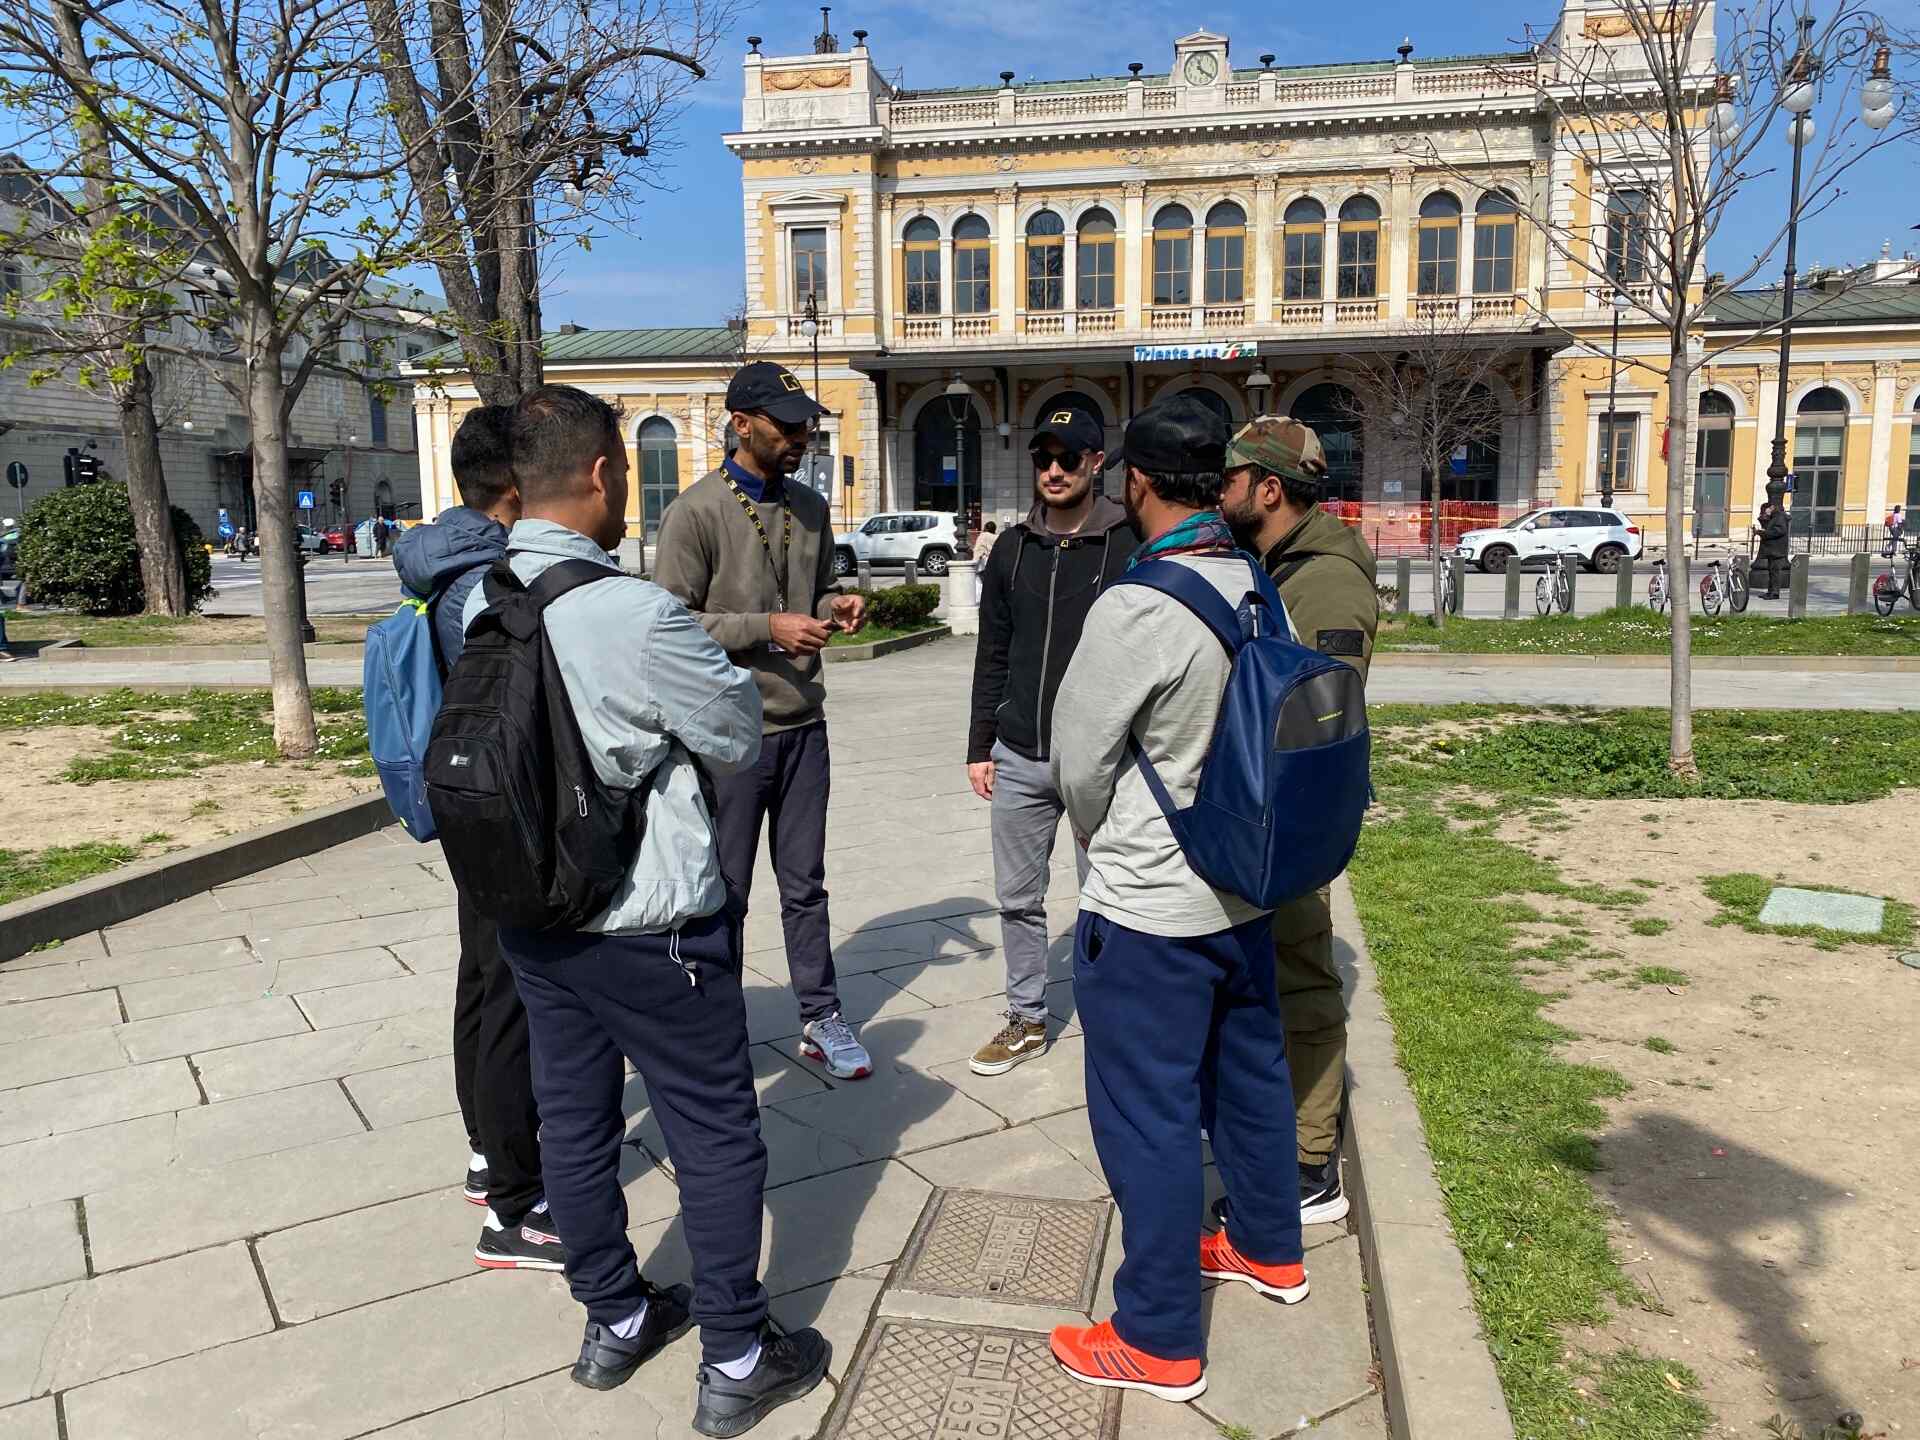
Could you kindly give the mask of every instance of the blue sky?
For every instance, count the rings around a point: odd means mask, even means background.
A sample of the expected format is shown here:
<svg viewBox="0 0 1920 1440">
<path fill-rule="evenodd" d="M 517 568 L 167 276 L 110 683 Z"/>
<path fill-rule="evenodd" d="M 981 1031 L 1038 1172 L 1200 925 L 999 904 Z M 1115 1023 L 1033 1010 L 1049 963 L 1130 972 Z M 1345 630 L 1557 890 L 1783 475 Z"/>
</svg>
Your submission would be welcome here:
<svg viewBox="0 0 1920 1440">
<path fill-rule="evenodd" d="M 1176 36 L 1204 27 L 1230 36 L 1235 63 L 1251 65 L 1268 50 L 1284 65 L 1390 58 L 1404 34 L 1423 55 L 1497 51 L 1522 42 L 1529 19 L 1544 31 L 1557 12 L 1552 1 L 1529 8 L 1399 2 L 1289 7 L 1291 19 L 1277 19 L 1281 7 L 1266 5 L 1115 4 L 1110 0 L 894 0 L 879 4 L 841 2 L 833 8 L 833 28 L 847 46 L 853 28 L 866 28 L 874 60 L 886 73 L 903 69 L 906 86 L 996 84 L 999 70 L 1014 69 L 1022 80 L 1123 73 L 1129 60 L 1165 71 Z M 570 321 L 597 328 L 716 323 L 739 304 L 742 258 L 738 163 L 718 138 L 738 125 L 744 36 L 761 34 L 766 53 L 804 53 L 819 25 L 817 8 L 765 4 L 746 8 L 732 40 L 716 57 L 713 79 L 695 89 L 664 179 L 673 189 L 653 196 L 622 233 L 603 227 L 588 253 L 571 252 L 548 266 L 544 310 L 548 328 Z M 1891 238 L 1895 255 L 1917 245 L 1920 204 L 1912 196 L 1913 151 L 1901 146 L 1874 157 L 1847 177 L 1842 198 L 1802 228 L 1801 265 L 1865 260 Z M 1785 206 L 1785 179 L 1777 175 L 1748 186 L 1719 235 L 1712 266 L 1733 270 L 1770 242 Z M 1764 273 L 1778 275 L 1778 256 Z"/>
</svg>

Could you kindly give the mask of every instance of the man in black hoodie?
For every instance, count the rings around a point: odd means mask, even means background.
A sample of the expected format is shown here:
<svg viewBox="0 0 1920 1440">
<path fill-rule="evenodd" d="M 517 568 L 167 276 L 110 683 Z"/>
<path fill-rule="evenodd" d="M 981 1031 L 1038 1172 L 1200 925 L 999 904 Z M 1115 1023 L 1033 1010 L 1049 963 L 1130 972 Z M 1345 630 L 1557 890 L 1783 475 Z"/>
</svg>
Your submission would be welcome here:
<svg viewBox="0 0 1920 1440">
<path fill-rule="evenodd" d="M 454 1065 L 456 1093 L 469 1138 L 470 1156 L 462 1183 L 466 1200 L 489 1208 L 475 1252 L 476 1263 L 487 1268 L 561 1270 L 566 1255 L 546 1214 L 537 1134 L 539 1118 L 532 1087 L 527 1019 L 510 971 L 501 956 L 495 927 L 458 896 L 460 945 L 454 1013 Z M 464 649 L 463 615 L 469 595 L 491 565 L 507 553 L 508 528 L 520 518 L 521 498 L 512 470 L 508 431 L 509 407 L 481 406 L 468 413 L 453 437 L 449 459 L 462 504 L 442 511 L 433 522 L 403 532 L 394 549 L 394 563 L 406 591 L 429 602 L 443 676 Z"/>
<path fill-rule="evenodd" d="M 1098 419 L 1071 403 L 1048 412 L 1031 442 L 1036 502 L 1025 523 L 1012 527 L 994 545 L 981 577 L 980 614 L 967 759 L 971 788 L 992 804 L 992 842 L 1007 975 L 1007 1022 L 969 1061 L 975 1074 L 998 1075 L 1044 1050 L 1047 1043 L 1045 994 L 1048 938 L 1045 910 L 1051 856 L 1064 804 L 1052 780 L 1048 747 L 1055 696 L 1090 608 L 1105 584 L 1123 573 L 1137 542 L 1122 506 L 1101 494 L 1097 486 L 1105 461 L 1104 431 Z M 1085 880 L 1086 852 L 1076 855 Z"/>
</svg>

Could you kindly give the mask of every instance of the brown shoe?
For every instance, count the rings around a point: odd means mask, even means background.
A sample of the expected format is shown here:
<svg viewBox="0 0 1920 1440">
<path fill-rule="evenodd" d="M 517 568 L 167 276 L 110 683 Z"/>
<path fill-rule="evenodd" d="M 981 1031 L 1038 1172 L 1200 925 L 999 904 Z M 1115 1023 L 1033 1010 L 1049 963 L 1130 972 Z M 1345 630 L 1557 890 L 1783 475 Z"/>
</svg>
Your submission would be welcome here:
<svg viewBox="0 0 1920 1440">
<path fill-rule="evenodd" d="M 1047 1047 L 1047 1029 L 1044 1021 L 1028 1021 L 1010 1012 L 1004 1027 L 970 1058 L 970 1069 L 978 1075 L 995 1075 L 1004 1073 L 1025 1060 L 1044 1052 Z"/>
</svg>

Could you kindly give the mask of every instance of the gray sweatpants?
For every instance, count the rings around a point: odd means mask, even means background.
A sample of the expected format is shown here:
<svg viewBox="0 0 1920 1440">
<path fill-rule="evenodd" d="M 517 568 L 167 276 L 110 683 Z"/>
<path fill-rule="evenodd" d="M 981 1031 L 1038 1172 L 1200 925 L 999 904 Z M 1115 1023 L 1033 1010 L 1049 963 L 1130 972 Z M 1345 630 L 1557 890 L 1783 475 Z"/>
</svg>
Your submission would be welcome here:
<svg viewBox="0 0 1920 1440">
<path fill-rule="evenodd" d="M 990 817 L 997 903 L 1000 908 L 1009 1010 L 1025 1020 L 1044 1020 L 1048 939 L 1045 906 L 1051 858 L 1064 807 L 1046 762 L 1030 760 L 996 742 L 991 753 L 996 769 Z M 1088 869 L 1087 853 L 1075 846 L 1079 878 L 1084 885 Z"/>
</svg>

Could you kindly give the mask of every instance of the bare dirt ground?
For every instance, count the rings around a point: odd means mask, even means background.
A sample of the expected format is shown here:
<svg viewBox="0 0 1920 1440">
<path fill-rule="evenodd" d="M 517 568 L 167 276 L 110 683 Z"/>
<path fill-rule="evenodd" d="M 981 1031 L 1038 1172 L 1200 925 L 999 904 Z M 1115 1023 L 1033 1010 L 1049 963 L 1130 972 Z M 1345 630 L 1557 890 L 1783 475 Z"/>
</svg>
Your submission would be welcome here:
<svg viewBox="0 0 1920 1440">
<path fill-rule="evenodd" d="M 72 784 L 58 778 L 72 759 L 105 752 L 110 731 L 93 727 L 46 727 L 0 732 L 0 772 L 6 776 L 5 846 L 26 851 L 98 841 L 137 845 L 148 855 L 249 830 L 304 810 L 378 789 L 377 778 L 344 776 L 336 762 L 215 765 L 181 778 Z"/>
<path fill-rule="evenodd" d="M 1612 1327 L 1618 1338 L 1684 1361 L 1697 1372 L 1721 1436 L 1765 1437 L 1770 1416 L 1799 1422 L 1810 1437 L 1846 1410 L 1864 1414 L 1867 1435 L 1920 1435 L 1920 1152 L 1914 1116 L 1920 1113 L 1920 977 L 1883 944 L 1820 951 L 1813 942 L 1708 925 L 1718 908 L 1702 893 L 1702 876 L 1743 871 L 1920 902 L 1920 874 L 1910 842 L 1917 794 L 1910 790 L 1871 804 L 1825 807 L 1759 802 L 1564 802 L 1559 820 L 1505 822 L 1503 836 L 1561 864 L 1563 879 L 1621 887 L 1638 878 L 1659 882 L 1638 909 L 1610 912 L 1553 900 L 1539 906 L 1571 923 L 1530 927 L 1540 939 L 1582 934 L 1597 953 L 1532 966 L 1534 985 L 1558 995 L 1546 1016 L 1577 1034 L 1564 1053 L 1617 1071 L 1633 1091 L 1611 1105 L 1594 1187 L 1611 1214 L 1615 1249 L 1660 1312 L 1624 1311 Z M 1681 971 L 1686 983 L 1648 983 L 1638 972 L 1649 965 Z M 1642 917 L 1669 922 L 1664 934 L 1637 935 L 1629 925 Z"/>
</svg>

